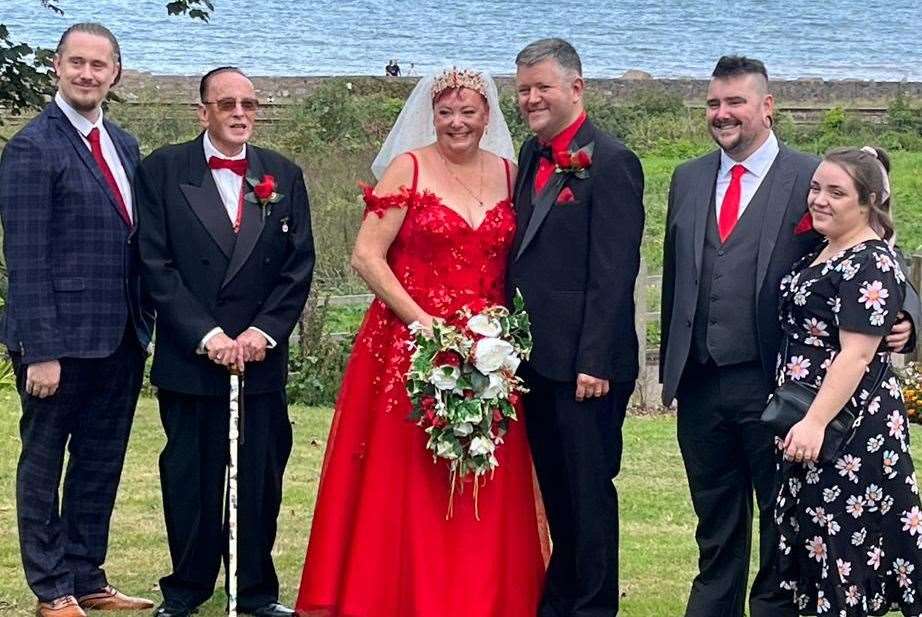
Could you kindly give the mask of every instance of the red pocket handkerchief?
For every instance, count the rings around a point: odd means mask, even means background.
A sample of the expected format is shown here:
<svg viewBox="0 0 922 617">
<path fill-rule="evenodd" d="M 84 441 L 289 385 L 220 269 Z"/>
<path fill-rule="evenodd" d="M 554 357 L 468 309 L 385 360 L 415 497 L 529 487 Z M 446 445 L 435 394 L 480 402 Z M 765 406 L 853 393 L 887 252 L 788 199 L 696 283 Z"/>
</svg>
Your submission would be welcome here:
<svg viewBox="0 0 922 617">
<path fill-rule="evenodd" d="M 800 220 L 796 226 L 794 230 L 795 235 L 802 235 L 814 229 L 813 228 L 812 217 L 809 211 L 807 211 Z"/>
<path fill-rule="evenodd" d="M 564 187 L 560 192 L 557 198 L 556 203 L 558 205 L 564 205 L 573 202 L 575 199 L 574 195 L 572 191 L 569 187 Z"/>
</svg>

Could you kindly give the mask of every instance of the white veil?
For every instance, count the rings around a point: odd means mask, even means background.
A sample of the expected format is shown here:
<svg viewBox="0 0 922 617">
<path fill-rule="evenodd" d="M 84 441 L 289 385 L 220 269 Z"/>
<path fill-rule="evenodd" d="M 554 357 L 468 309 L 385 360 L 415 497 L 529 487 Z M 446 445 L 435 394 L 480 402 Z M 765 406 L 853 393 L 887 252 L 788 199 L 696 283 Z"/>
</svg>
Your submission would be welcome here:
<svg viewBox="0 0 922 617">
<path fill-rule="evenodd" d="M 433 107 L 431 95 L 431 88 L 438 73 L 425 76 L 419 81 L 407 100 L 393 127 L 384 142 L 371 167 L 373 173 L 379 181 L 385 170 L 392 160 L 405 152 L 431 144 L 436 140 L 436 136 L 433 121 Z M 481 71 L 486 87 L 486 97 L 490 114 L 489 123 L 481 139 L 480 147 L 506 159 L 514 159 L 514 148 L 508 127 L 499 104 L 497 89 L 494 80 L 488 73 Z"/>
</svg>

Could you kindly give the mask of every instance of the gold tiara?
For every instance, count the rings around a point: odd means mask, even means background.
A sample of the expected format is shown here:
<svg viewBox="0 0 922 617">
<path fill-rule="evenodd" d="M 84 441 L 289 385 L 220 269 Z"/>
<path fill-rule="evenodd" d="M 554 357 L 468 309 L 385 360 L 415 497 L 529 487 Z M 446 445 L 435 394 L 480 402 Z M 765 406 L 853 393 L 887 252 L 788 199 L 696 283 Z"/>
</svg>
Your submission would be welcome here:
<svg viewBox="0 0 922 617">
<path fill-rule="evenodd" d="M 441 93 L 448 89 L 467 88 L 477 92 L 486 98 L 486 84 L 483 76 L 481 73 L 468 69 L 461 70 L 454 67 L 447 69 L 435 77 L 431 92 L 432 101 L 436 100 Z"/>
</svg>

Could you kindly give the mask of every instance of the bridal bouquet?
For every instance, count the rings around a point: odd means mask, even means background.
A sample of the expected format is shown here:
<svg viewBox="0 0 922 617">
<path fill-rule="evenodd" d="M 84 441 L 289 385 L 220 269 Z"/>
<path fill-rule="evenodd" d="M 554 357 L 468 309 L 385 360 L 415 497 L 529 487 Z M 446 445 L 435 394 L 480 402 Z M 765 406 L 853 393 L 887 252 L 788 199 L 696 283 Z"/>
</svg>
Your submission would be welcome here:
<svg viewBox="0 0 922 617">
<path fill-rule="evenodd" d="M 411 363 L 406 382 L 412 409 L 410 418 L 429 435 L 426 447 L 433 455 L 433 460 L 444 459 L 450 468 L 450 496 L 462 489 L 464 479 L 473 474 L 475 502 L 480 480 L 500 466 L 496 454 L 511 421 L 516 420 L 516 406 L 521 393 L 526 391 L 521 380 L 515 373 L 522 359 L 527 359 L 532 346 L 529 321 L 521 294 L 516 293 L 512 312 L 505 307 L 480 302 L 469 304 L 445 321 L 435 320 L 430 336 L 418 323 L 411 324 Z"/>
</svg>

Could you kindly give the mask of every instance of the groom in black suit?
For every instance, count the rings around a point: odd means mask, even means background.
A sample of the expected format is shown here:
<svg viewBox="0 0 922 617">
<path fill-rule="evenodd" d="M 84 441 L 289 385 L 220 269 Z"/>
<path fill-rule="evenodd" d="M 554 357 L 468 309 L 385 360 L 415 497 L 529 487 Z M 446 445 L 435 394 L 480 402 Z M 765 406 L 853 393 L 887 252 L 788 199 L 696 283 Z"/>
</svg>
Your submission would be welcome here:
<svg viewBox="0 0 922 617">
<path fill-rule="evenodd" d="M 185 617 L 212 595 L 226 541 L 224 488 L 228 449 L 229 369 L 245 367 L 243 442 L 239 452 L 239 606 L 242 613 L 267 617 L 293 615 L 292 611 L 278 603 L 279 585 L 271 554 L 281 499 L 282 478 L 292 442 L 285 390 L 289 337 L 307 298 L 314 262 L 308 198 L 301 170 L 279 154 L 248 144 L 258 106 L 252 82 L 236 68 L 221 67 L 202 77 L 199 117 L 205 131 L 193 141 L 161 148 L 144 160 L 138 174 L 139 237 L 144 279 L 157 306 L 156 347 L 150 381 L 156 385 L 167 443 L 160 460 L 164 508 L 173 572 L 159 582 L 165 600 L 155 614 L 164 617 Z"/>
<path fill-rule="evenodd" d="M 643 173 L 638 158 L 620 142 L 593 126 L 584 113 L 580 56 L 570 44 L 560 39 L 543 39 L 530 44 L 518 54 L 516 80 L 520 110 L 535 135 L 521 147 L 516 195 L 517 227 L 508 274 L 509 295 L 521 289 L 531 320 L 535 347 L 522 372 L 530 391 L 526 396 L 526 424 L 554 546 L 544 593 L 538 613 L 539 617 L 613 617 L 618 611 L 618 500 L 612 479 L 619 473 L 622 448 L 621 427 L 638 372 L 638 345 L 634 324 L 634 286 L 639 267 L 643 223 Z"/>
</svg>

